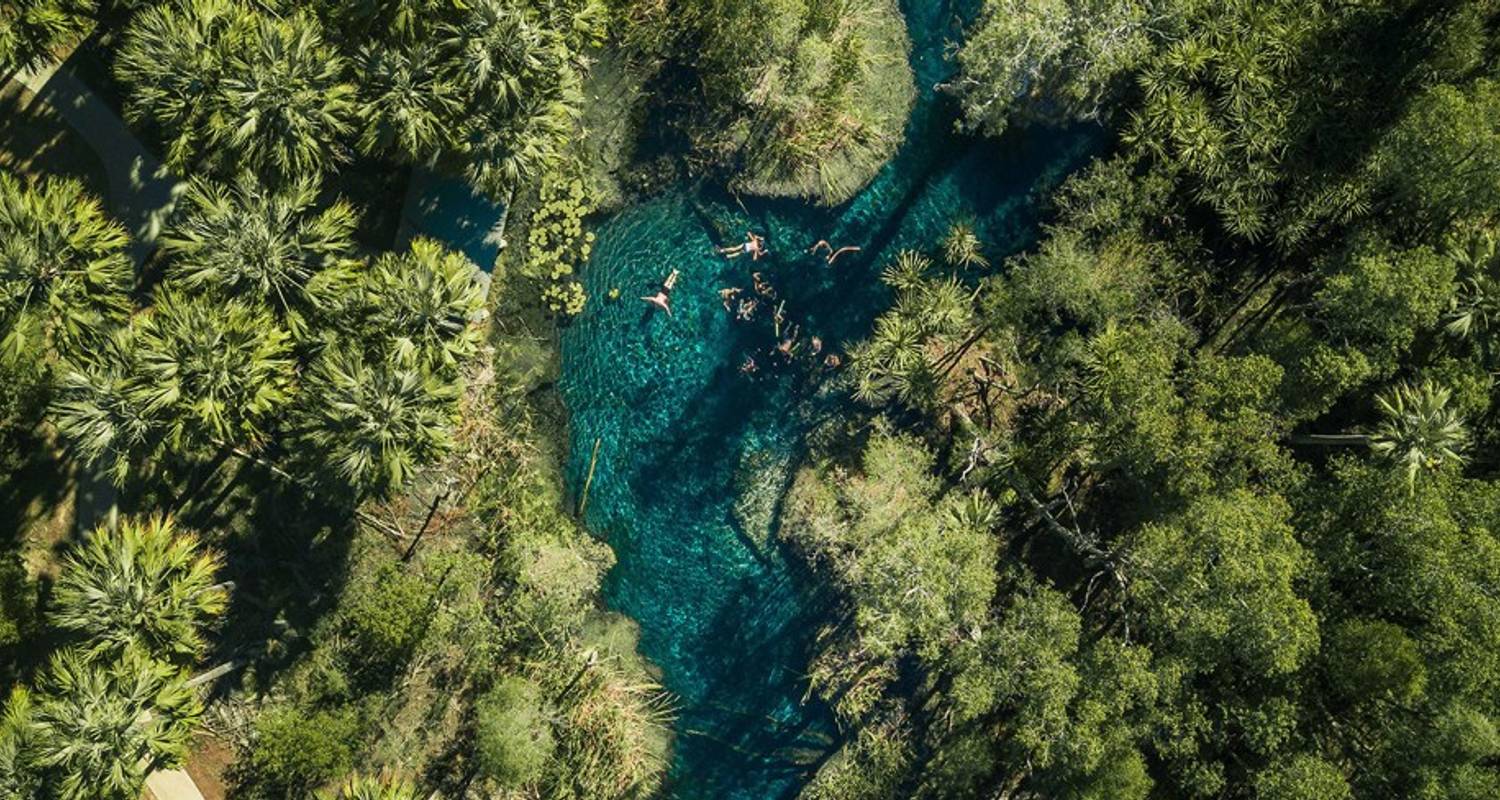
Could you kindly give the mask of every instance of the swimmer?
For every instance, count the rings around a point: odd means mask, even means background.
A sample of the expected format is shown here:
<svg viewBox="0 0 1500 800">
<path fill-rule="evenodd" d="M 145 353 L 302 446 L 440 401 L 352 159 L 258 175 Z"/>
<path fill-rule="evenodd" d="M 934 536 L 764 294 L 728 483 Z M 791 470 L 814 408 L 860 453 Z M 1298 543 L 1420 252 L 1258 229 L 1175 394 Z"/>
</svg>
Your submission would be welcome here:
<svg viewBox="0 0 1500 800">
<path fill-rule="evenodd" d="M 742 293 L 741 287 L 725 287 L 718 292 L 726 312 L 733 312 L 733 300 Z"/>
<path fill-rule="evenodd" d="M 739 369 L 742 374 L 753 374 L 758 370 L 758 366 L 753 356 L 747 356 L 746 360 L 741 365 Z"/>
<path fill-rule="evenodd" d="M 842 362 L 839 356 L 834 353 L 830 353 L 824 358 L 824 363 L 828 368 L 836 369 L 840 367 Z"/>
<path fill-rule="evenodd" d="M 746 231 L 746 241 L 740 244 L 716 248 L 718 253 L 728 258 L 733 259 L 748 253 L 754 261 L 758 261 L 761 256 L 769 253 L 765 245 L 764 239 L 750 231 Z"/>
<path fill-rule="evenodd" d="M 754 272 L 752 276 L 754 291 L 758 294 L 769 299 L 774 299 L 776 295 L 774 287 L 767 281 L 763 277 L 762 272 Z"/>
<path fill-rule="evenodd" d="M 845 246 L 831 252 L 827 259 L 827 264 L 832 266 L 838 257 L 846 253 L 860 252 L 862 248 L 857 246 Z"/>
<path fill-rule="evenodd" d="M 752 319 L 758 307 L 758 301 L 754 299 L 743 299 L 739 301 L 736 319 L 743 321 L 748 321 Z"/>
<path fill-rule="evenodd" d="M 662 288 L 653 295 L 640 297 L 640 299 L 664 311 L 670 316 L 672 315 L 670 304 L 670 293 L 674 289 L 680 274 L 677 269 L 673 269 L 667 278 L 663 281 Z"/>
<path fill-rule="evenodd" d="M 823 343 L 820 337 L 816 336 L 812 336 L 810 339 L 810 350 L 812 355 L 817 355 L 821 353 L 823 347 Z"/>
</svg>

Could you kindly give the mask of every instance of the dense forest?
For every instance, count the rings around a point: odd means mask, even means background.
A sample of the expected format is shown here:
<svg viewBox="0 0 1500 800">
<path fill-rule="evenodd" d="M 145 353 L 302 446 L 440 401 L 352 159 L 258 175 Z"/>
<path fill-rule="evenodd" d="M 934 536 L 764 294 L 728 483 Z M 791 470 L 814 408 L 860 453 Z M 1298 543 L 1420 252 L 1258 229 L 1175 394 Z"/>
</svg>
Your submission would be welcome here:
<svg viewBox="0 0 1500 800">
<path fill-rule="evenodd" d="M 1042 225 L 1021 252 L 1002 252 L 962 216 L 928 246 L 886 254 L 872 268 L 888 299 L 864 337 L 818 375 L 816 392 L 849 401 L 814 425 L 775 505 L 774 535 L 825 599 L 803 701 L 830 709 L 837 736 L 806 763 L 799 798 L 1486 800 L 1500 793 L 1500 462 L 1488 455 L 1500 433 L 1500 0 L 982 0 L 953 4 L 944 82 L 919 84 L 906 19 L 917 0 L 0 0 L 0 380 L 0 798 L 135 800 L 152 772 L 215 761 L 213 796 L 237 798 L 636 798 L 701 795 L 672 766 L 674 699 L 639 646 L 637 625 L 600 598 L 614 554 L 579 521 L 590 488 L 565 481 L 567 411 L 558 394 L 559 330 L 604 302 L 583 285 L 601 219 L 679 184 L 707 184 L 742 197 L 836 208 L 862 192 L 901 148 L 917 95 L 930 89 L 974 148 L 1062 130 L 1096 130 L 1097 153 L 1042 198 Z M 170 202 L 140 226 L 103 165 L 10 152 L 42 125 L 25 78 L 57 71 L 75 81 L 174 178 Z M 505 211 L 494 264 L 408 225 L 407 193 L 427 179 L 455 181 Z"/>
</svg>

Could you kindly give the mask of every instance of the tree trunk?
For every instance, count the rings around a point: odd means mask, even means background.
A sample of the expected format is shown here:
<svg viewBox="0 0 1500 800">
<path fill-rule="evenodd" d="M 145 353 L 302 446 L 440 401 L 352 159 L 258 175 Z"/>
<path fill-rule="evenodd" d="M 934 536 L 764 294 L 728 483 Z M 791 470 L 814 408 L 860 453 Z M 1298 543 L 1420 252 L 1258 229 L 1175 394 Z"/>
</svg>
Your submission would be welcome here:
<svg viewBox="0 0 1500 800">
<path fill-rule="evenodd" d="M 1296 445 L 1329 446 L 1370 446 L 1370 437 L 1362 434 L 1302 434 L 1289 437 L 1289 442 Z"/>
</svg>

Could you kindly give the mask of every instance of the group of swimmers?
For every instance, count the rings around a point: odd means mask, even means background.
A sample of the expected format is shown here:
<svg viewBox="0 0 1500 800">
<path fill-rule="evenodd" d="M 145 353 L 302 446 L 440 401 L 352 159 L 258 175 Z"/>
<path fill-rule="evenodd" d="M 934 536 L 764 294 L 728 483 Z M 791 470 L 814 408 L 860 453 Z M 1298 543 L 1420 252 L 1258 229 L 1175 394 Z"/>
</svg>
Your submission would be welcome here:
<svg viewBox="0 0 1500 800">
<path fill-rule="evenodd" d="M 771 304 L 777 300 L 776 290 L 760 271 L 752 273 L 752 296 L 745 296 L 742 287 L 727 287 L 720 290 L 719 295 L 726 311 L 733 314 L 736 321 L 748 322 L 753 320 L 762 303 Z M 784 321 L 784 302 L 775 306 L 772 316 L 779 343 L 770 350 L 770 356 L 788 363 L 793 360 L 800 346 L 800 325 L 792 325 L 785 336 L 781 336 Z M 745 241 L 738 244 L 715 248 L 716 253 L 731 260 L 748 254 L 754 262 L 770 253 L 764 238 L 747 230 Z M 641 297 L 643 301 L 671 315 L 670 298 L 680 276 L 678 269 L 673 269 L 655 294 Z M 826 262 L 831 267 L 840 256 L 861 251 L 859 246 L 834 247 L 826 240 L 819 240 L 805 252 L 816 255 L 821 251 L 827 251 Z M 823 353 L 823 342 L 818 336 L 810 336 L 807 351 L 814 359 Z M 741 364 L 740 371 L 746 374 L 758 372 L 759 366 L 752 354 Z M 822 363 L 829 368 L 838 368 L 842 361 L 836 353 L 827 353 Z"/>
</svg>

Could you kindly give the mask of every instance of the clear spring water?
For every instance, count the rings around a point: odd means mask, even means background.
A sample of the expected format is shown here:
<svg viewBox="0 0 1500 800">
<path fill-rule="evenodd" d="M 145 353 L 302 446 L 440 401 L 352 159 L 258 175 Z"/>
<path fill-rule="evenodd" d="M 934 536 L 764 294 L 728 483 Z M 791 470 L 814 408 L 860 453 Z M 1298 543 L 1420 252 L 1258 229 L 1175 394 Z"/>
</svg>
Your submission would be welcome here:
<svg viewBox="0 0 1500 800">
<path fill-rule="evenodd" d="M 663 684 L 675 695 L 678 718 L 670 796 L 722 800 L 766 800 L 794 795 L 838 739 L 826 707 L 804 698 L 810 646 L 824 612 L 807 577 L 776 548 L 735 525 L 736 469 L 755 453 L 753 474 L 783 488 L 809 426 L 836 401 L 816 391 L 829 372 L 805 362 L 771 368 L 775 333 L 765 312 L 753 323 L 735 323 L 721 306 L 718 289 L 738 285 L 750 293 L 750 272 L 760 269 L 777 289 L 788 322 L 825 341 L 825 352 L 838 352 L 867 333 L 874 318 L 891 300 L 877 278 L 882 264 L 901 247 L 931 248 L 957 217 L 974 220 L 993 261 L 1027 245 L 1036 234 L 1035 200 L 1093 152 L 1097 131 L 1035 131 L 997 141 L 967 139 L 953 133 L 953 106 L 932 90 L 952 69 L 943 54 L 960 29 L 952 0 L 904 0 L 919 94 L 902 151 L 858 197 L 833 210 L 787 201 L 736 200 L 713 190 L 688 187 L 627 209 L 600 226 L 595 252 L 584 273 L 590 306 L 563 334 L 563 394 L 571 414 L 569 480 L 581 492 L 596 441 L 599 453 L 585 516 L 589 528 L 612 545 L 619 559 L 604 589 L 607 603 L 641 623 L 643 652 L 662 669 Z M 718 257 L 713 246 L 741 241 L 747 228 L 765 235 L 773 254 L 757 263 Z M 681 271 L 670 317 L 636 299 L 654 292 L 673 267 Z M 865 248 L 830 267 L 804 251 L 818 239 Z M 763 365 L 753 378 L 738 371 L 748 355 Z"/>
</svg>

